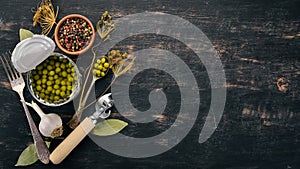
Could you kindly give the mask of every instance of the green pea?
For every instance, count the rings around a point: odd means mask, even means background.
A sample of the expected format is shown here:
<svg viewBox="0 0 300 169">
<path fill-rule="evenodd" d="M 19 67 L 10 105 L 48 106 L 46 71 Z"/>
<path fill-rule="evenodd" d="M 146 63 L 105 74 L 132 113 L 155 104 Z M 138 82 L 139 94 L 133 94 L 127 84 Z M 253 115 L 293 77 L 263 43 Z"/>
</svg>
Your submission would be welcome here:
<svg viewBox="0 0 300 169">
<path fill-rule="evenodd" d="M 54 68 L 50 65 L 48 65 L 47 68 L 49 71 L 53 69 Z"/>
<path fill-rule="evenodd" d="M 61 69 L 65 69 L 66 67 L 64 63 L 61 63 L 60 67 Z"/>
<path fill-rule="evenodd" d="M 101 63 L 105 63 L 106 61 L 105 57 L 104 56 L 101 60 Z"/>
<path fill-rule="evenodd" d="M 69 77 L 68 80 L 68 82 L 73 82 L 73 78 L 71 77 Z"/>
<path fill-rule="evenodd" d="M 52 91 L 52 87 L 50 86 L 49 87 L 48 85 L 47 90 L 49 93 Z M 47 95 L 46 91 L 45 92 Z"/>
<path fill-rule="evenodd" d="M 41 66 L 40 64 L 37 68 L 37 70 L 42 70 L 43 68 L 42 64 Z"/>
<path fill-rule="evenodd" d="M 100 70 L 96 70 L 96 75 L 100 75 L 101 73 L 101 71 Z"/>
<path fill-rule="evenodd" d="M 39 84 L 36 88 L 37 92 L 38 91 L 42 90 L 42 88 Z"/>
<path fill-rule="evenodd" d="M 60 99 L 60 97 L 58 96 L 54 96 L 54 100 L 57 101 L 61 100 Z"/>
<path fill-rule="evenodd" d="M 72 86 L 67 86 L 67 88 L 70 92 L 72 90 Z"/>
<path fill-rule="evenodd" d="M 56 62 L 55 65 L 55 67 L 60 67 L 60 63 L 58 62 Z"/>
<path fill-rule="evenodd" d="M 67 87 L 66 86 L 62 86 L 61 89 L 62 91 L 66 91 L 67 89 Z"/>
<path fill-rule="evenodd" d="M 109 67 L 109 63 L 104 63 L 104 67 L 107 68 Z"/>
<path fill-rule="evenodd" d="M 43 93 L 42 93 L 39 95 L 41 99 L 44 99 L 45 98 L 45 94 Z"/>
<path fill-rule="evenodd" d="M 55 70 L 56 73 L 59 73 L 61 70 L 61 68 L 57 67 Z"/>
<path fill-rule="evenodd" d="M 36 84 L 41 85 L 42 81 L 41 80 L 37 80 L 36 83 Z"/>
<path fill-rule="evenodd" d="M 53 76 L 49 76 L 48 79 L 52 81 L 54 80 Z"/>
<path fill-rule="evenodd" d="M 92 73 L 93 71 L 93 75 L 96 75 L 96 71 L 98 70 L 94 69 L 93 69 Z"/>
<path fill-rule="evenodd" d="M 35 75 L 34 78 L 34 80 L 38 80 L 40 78 L 39 75 Z"/>
<path fill-rule="evenodd" d="M 48 71 L 44 69 L 42 72 L 45 76 L 46 75 L 48 74 Z"/>
<path fill-rule="evenodd" d="M 55 75 L 55 71 L 50 71 L 49 74 L 51 76 Z"/>
<path fill-rule="evenodd" d="M 66 85 L 66 82 L 65 81 L 61 81 L 61 85 L 64 85 L 62 86 Z"/>
<path fill-rule="evenodd" d="M 52 58 L 54 60 L 58 60 L 60 58 L 56 55 L 53 55 Z"/>
<path fill-rule="evenodd" d="M 56 79 L 55 82 L 55 84 L 59 85 L 61 83 L 60 79 Z"/>
<path fill-rule="evenodd" d="M 67 77 L 67 72 L 65 71 L 63 71 L 62 74 L 63 77 Z"/>
<path fill-rule="evenodd" d="M 55 89 L 59 89 L 59 85 L 56 84 L 52 87 Z"/>
<path fill-rule="evenodd" d="M 64 91 L 61 91 L 60 94 L 61 97 L 64 97 L 66 95 Z"/>
<path fill-rule="evenodd" d="M 42 79 L 42 84 L 45 84 L 47 81 L 47 79 Z"/>
<path fill-rule="evenodd" d="M 50 60 L 50 64 L 49 62 L 50 65 L 55 65 L 55 64 L 54 60 Z"/>
<path fill-rule="evenodd" d="M 66 93 L 67 96 L 70 96 L 71 95 L 71 91 L 69 90 L 67 90 Z"/>
<path fill-rule="evenodd" d="M 55 93 L 56 95 L 60 95 L 60 90 L 56 90 Z"/>
</svg>

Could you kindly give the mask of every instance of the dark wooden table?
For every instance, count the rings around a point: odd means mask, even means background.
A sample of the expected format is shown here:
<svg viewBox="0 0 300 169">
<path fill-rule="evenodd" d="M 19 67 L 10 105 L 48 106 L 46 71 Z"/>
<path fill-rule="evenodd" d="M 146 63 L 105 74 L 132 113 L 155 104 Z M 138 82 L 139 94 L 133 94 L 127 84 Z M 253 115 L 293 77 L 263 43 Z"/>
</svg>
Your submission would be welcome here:
<svg viewBox="0 0 300 169">
<path fill-rule="evenodd" d="M 63 163 L 57 166 L 51 165 L 44 165 L 39 162 L 27 168 L 147 168 L 207 168 L 254 169 L 258 168 L 273 169 L 300 169 L 300 122 L 300 97 L 299 93 L 300 59 L 300 14 L 299 10 L 300 0 L 280 0 L 270 1 L 246 0 L 242 1 L 226 0 L 209 0 L 197 1 L 193 0 L 161 1 L 135 1 L 131 0 L 123 1 L 84 1 L 74 0 L 64 1 L 60 0 L 52 2 L 60 7 L 59 18 L 72 13 L 78 13 L 86 16 L 95 24 L 103 11 L 108 10 L 116 18 L 135 13 L 147 11 L 158 11 L 182 17 L 195 25 L 202 30 L 211 41 L 217 51 L 225 70 L 227 83 L 227 97 L 225 109 L 220 123 L 216 131 L 209 140 L 202 144 L 198 144 L 199 133 L 204 123 L 205 115 L 209 107 L 210 88 L 206 76 L 198 81 L 201 97 L 206 99 L 201 100 L 200 114 L 192 130 L 182 142 L 169 151 L 154 157 L 138 159 L 125 158 L 109 153 L 98 146 L 87 137 Z M 22 107 L 19 103 L 17 94 L 9 89 L 6 76 L 1 64 L 0 69 L 0 130 L 0 169 L 13 168 L 21 151 L 33 141 L 29 129 Z M 0 8 L 0 54 L 13 49 L 19 40 L 18 33 L 19 28 L 25 28 L 39 33 L 39 28 L 33 28 L 31 8 L 36 6 L 38 1 L 23 1 L 19 0 L 9 1 L 1 1 Z M 134 37 L 119 45 L 125 49 L 133 42 L 135 50 L 157 46 L 158 43 L 162 48 L 171 50 L 175 53 L 185 55 L 184 47 L 164 42 L 170 40 L 162 37 L 154 44 L 152 35 Z M 59 112 L 65 123 L 69 120 L 74 110 L 71 103 L 59 108 L 50 109 L 44 106 L 41 107 L 47 111 Z M 136 132 L 151 134 L 147 127 L 136 129 L 137 125 L 131 124 L 123 131 L 128 134 Z M 276 83 L 281 78 L 285 78 L 288 86 L 286 91 L 280 91 Z M 142 107 L 148 104 L 144 98 L 135 100 Z M 161 131 L 156 129 L 169 124 L 154 124 L 154 132 Z M 33 99 L 26 88 L 25 95 L 27 100 Z M 32 113 L 37 124 L 39 120 L 36 114 Z M 196 62 L 189 65 L 194 66 L 200 63 Z M 198 71 L 205 74 L 205 70 Z M 54 146 L 60 142 L 56 140 Z M 53 146 L 49 149 L 53 150 Z"/>
</svg>

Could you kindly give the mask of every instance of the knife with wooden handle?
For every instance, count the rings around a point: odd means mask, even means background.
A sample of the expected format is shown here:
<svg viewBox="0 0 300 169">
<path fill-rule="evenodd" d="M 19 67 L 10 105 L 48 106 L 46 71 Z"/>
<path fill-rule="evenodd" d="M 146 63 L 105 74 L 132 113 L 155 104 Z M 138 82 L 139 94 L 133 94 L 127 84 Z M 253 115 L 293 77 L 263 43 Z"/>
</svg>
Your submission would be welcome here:
<svg viewBox="0 0 300 169">
<path fill-rule="evenodd" d="M 71 152 L 88 134 L 88 133 L 92 131 L 95 126 L 96 122 L 97 124 L 97 119 L 102 118 L 106 118 L 110 115 L 110 111 L 106 112 L 107 110 L 113 106 L 113 100 L 108 96 L 111 96 L 111 92 L 101 97 L 98 101 L 96 105 L 96 112 L 91 115 L 90 117 L 86 117 L 80 124 L 80 125 L 75 128 L 70 134 L 67 138 L 65 138 L 63 142 L 59 144 L 56 148 L 50 155 L 50 161 L 54 164 L 58 164 L 62 162 Z"/>
</svg>

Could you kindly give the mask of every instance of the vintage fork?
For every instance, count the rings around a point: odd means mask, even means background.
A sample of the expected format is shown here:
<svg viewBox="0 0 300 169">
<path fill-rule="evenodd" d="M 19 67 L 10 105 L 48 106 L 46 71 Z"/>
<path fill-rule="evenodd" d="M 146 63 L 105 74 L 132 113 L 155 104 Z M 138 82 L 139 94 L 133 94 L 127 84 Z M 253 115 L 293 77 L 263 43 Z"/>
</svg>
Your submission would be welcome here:
<svg viewBox="0 0 300 169">
<path fill-rule="evenodd" d="M 11 85 L 12 89 L 13 90 L 18 93 L 21 99 L 21 102 L 25 111 L 26 116 L 30 127 L 31 132 L 33 137 L 34 143 L 36 149 L 37 155 L 39 159 L 42 163 L 47 164 L 49 163 L 49 157 L 50 153 L 37 128 L 30 114 L 23 95 L 23 90 L 25 86 L 25 83 L 21 73 L 17 72 L 17 71 L 12 64 L 10 59 L 11 53 L 7 53 L 0 57 L 0 58 Z"/>
</svg>

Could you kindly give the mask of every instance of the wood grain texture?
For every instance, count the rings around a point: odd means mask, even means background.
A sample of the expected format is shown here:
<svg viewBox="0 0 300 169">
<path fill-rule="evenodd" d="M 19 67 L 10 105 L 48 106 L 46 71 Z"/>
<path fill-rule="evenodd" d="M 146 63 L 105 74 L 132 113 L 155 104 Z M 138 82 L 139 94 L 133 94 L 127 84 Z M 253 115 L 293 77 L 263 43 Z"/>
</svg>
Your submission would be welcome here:
<svg viewBox="0 0 300 169">
<path fill-rule="evenodd" d="M 299 127 L 300 97 L 299 93 L 300 77 L 300 21 L 299 0 L 246 0 L 242 1 L 232 0 L 178 0 L 174 1 L 168 0 L 140 1 L 128 0 L 123 2 L 117 1 L 92 0 L 84 2 L 77 0 L 59 0 L 52 3 L 60 6 L 59 18 L 72 13 L 78 13 L 86 16 L 95 24 L 103 11 L 108 10 L 116 18 L 135 13 L 147 11 L 155 11 L 168 13 L 184 18 L 202 30 L 211 41 L 217 51 L 225 70 L 228 90 L 226 106 L 221 122 L 212 137 L 206 142 L 200 145 L 197 141 L 210 105 L 210 88 L 206 71 L 200 60 L 188 59 L 196 56 L 182 44 L 166 37 L 147 35 L 131 37 L 126 41 L 119 43 L 118 47 L 134 51 L 145 48 L 154 47 L 170 50 L 185 60 L 194 73 L 199 85 L 201 100 L 200 110 L 197 121 L 189 135 L 178 145 L 171 150 L 158 156 L 142 159 L 130 159 L 117 156 L 106 151 L 99 147 L 88 138 L 82 141 L 64 162 L 57 166 L 48 166 L 38 163 L 28 168 L 140 168 L 168 168 L 255 169 L 259 168 L 270 169 L 300 168 L 300 136 Z M 7 80 L 1 64 L 0 66 L 0 130 L 0 169 L 12 168 L 16 162 L 19 155 L 26 145 L 32 142 L 29 130 L 21 105 L 17 103 L 17 95 L 12 91 L 8 89 Z M 32 28 L 32 15 L 30 8 L 36 6 L 37 1 L 1 1 L 0 12 L 0 53 L 13 49 L 18 40 L 18 28 L 24 28 L 29 29 L 36 33 L 40 32 L 39 28 Z M 131 123 L 122 133 L 133 136 L 147 136 L 166 130 L 172 122 L 174 115 L 169 118 L 161 117 L 157 122 L 149 124 L 150 126 Z M 69 104 L 58 108 L 50 109 L 44 106 L 40 106 L 47 112 L 53 112 L 61 114 L 65 124 L 74 111 L 73 105 Z M 134 104 L 141 109 L 145 109 L 150 106 L 144 93 L 138 90 L 133 90 L 132 97 L 136 98 Z M 276 83 L 281 76 L 288 80 L 287 92 L 279 91 Z M 169 91 L 176 91 L 173 81 L 166 79 L 162 86 L 169 85 Z M 178 108 L 177 94 L 170 92 L 171 103 Z M 102 85 L 107 84 L 109 79 L 97 84 L 96 92 L 100 92 Z M 51 145 L 52 151 L 62 140 L 54 140 Z M 150 83 L 141 83 L 146 88 L 153 87 L 161 87 Z M 24 92 L 26 100 L 32 99 L 28 91 Z M 35 122 L 40 119 L 32 112 Z M 161 76 L 156 72 L 152 72 L 151 76 Z M 143 82 L 143 76 L 137 80 Z M 115 117 L 119 117 L 119 113 L 114 113 Z M 66 134 L 71 132 L 66 128 Z M 168 111 L 177 111 L 170 108 Z"/>
</svg>

